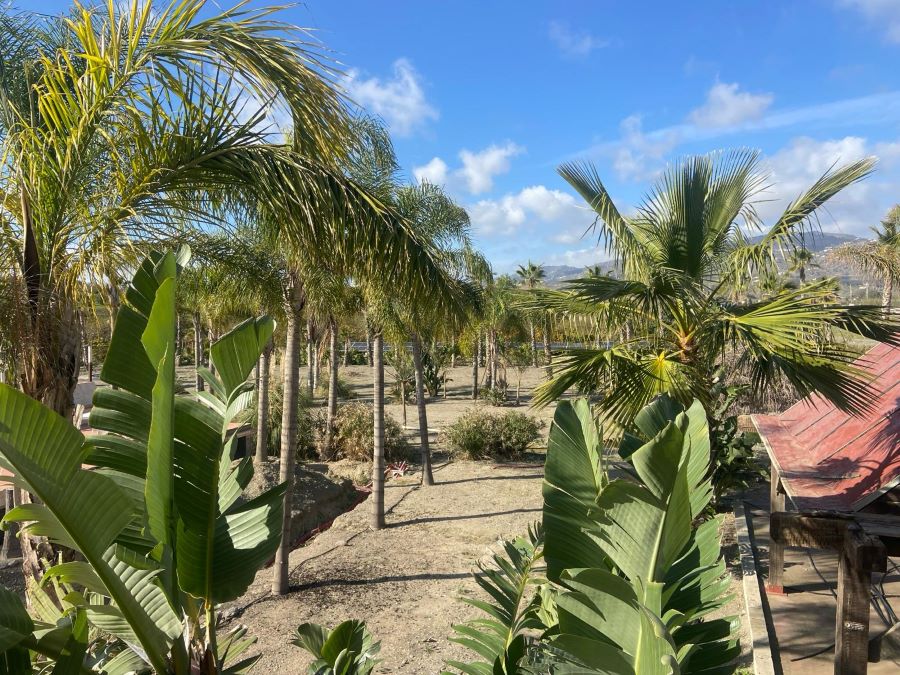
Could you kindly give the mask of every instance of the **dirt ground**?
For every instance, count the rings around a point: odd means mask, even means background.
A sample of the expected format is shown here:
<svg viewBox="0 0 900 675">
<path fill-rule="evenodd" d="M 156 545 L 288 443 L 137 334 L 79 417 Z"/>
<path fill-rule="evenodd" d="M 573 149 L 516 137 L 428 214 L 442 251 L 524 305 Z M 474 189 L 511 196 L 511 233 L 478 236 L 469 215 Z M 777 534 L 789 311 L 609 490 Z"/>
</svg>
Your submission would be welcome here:
<svg viewBox="0 0 900 675">
<path fill-rule="evenodd" d="M 246 596 L 234 606 L 241 612 L 236 620 L 247 625 L 259 639 L 257 649 L 264 655 L 257 669 L 270 673 L 301 673 L 310 660 L 303 651 L 289 644 L 295 627 L 306 620 L 332 626 L 348 618 L 364 619 L 382 645 L 380 673 L 439 673 L 447 659 L 467 660 L 475 656 L 449 640 L 453 624 L 477 616 L 477 611 L 461 602 L 459 597 L 481 593 L 472 577 L 478 560 L 486 560 L 498 547 L 498 540 L 524 534 L 529 524 L 540 519 L 542 458 L 539 454 L 521 465 L 499 465 L 483 462 L 440 463 L 434 475 L 438 484 L 432 488 L 418 488 L 418 474 L 389 482 L 386 489 L 387 529 L 379 532 L 369 530 L 370 503 L 366 502 L 335 520 L 331 528 L 291 554 L 291 592 L 285 597 L 270 596 L 271 570 L 262 570 Z M 439 431 L 470 407 L 484 405 L 470 400 L 471 372 L 469 367 L 453 369 L 449 397 L 428 402 L 429 427 L 436 451 L 443 450 Z M 533 411 L 526 406 L 532 389 L 543 378 L 543 372 L 529 369 L 523 376 L 521 411 L 546 421 L 538 453 L 544 448 L 554 407 Z M 371 398 L 370 369 L 364 365 L 341 369 L 341 376 L 359 399 Z M 732 587 L 735 596 L 722 615 L 742 614 L 743 604 L 740 573 L 735 571 Z M 739 566 L 733 543 L 733 519 L 727 516 L 723 542 L 730 567 Z M 407 408 L 407 426 L 412 442 L 417 423 L 414 405 Z M 386 410 L 398 420 L 402 420 L 402 407 L 394 402 Z M 750 661 L 747 648 L 741 665 Z M 742 630 L 741 642 L 747 644 L 746 632 Z"/>
</svg>

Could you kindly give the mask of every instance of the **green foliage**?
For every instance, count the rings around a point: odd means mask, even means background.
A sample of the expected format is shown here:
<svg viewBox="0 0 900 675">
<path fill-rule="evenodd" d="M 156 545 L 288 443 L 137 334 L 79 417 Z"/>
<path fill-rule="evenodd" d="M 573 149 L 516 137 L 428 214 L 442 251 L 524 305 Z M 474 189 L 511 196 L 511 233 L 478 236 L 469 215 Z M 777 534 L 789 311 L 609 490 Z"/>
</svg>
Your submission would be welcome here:
<svg viewBox="0 0 900 675">
<path fill-rule="evenodd" d="M 297 459 L 315 459 L 315 453 L 318 425 L 318 420 L 312 413 L 313 402 L 306 389 L 301 388 L 297 393 L 297 429 L 295 451 Z M 278 378 L 272 378 L 270 382 L 267 433 L 267 446 L 269 456 L 278 456 L 280 452 L 283 412 L 283 382 Z M 255 408 L 254 404 L 254 410 L 249 411 L 245 421 L 249 423 L 254 418 Z"/>
<path fill-rule="evenodd" d="M 297 637 L 292 643 L 312 654 L 316 659 L 308 668 L 309 675 L 370 675 L 379 661 L 376 657 L 380 650 L 380 643 L 374 640 L 363 621 L 350 620 L 341 623 L 331 631 L 321 625 L 310 623 L 301 624 L 296 630 Z"/>
<path fill-rule="evenodd" d="M 210 389 L 196 398 L 174 394 L 175 287 L 178 263 L 186 256 L 152 254 L 138 269 L 120 308 L 101 378 L 116 387 L 96 390 L 90 425 L 107 433 L 85 437 L 63 418 L 12 388 L 0 384 L 0 465 L 41 501 L 11 510 L 1 522 L 19 522 L 25 530 L 79 553 L 78 559 L 47 568 L 44 581 L 83 588 L 60 599 L 68 620 L 56 628 L 63 632 L 49 645 L 42 637 L 36 646 L 29 635 L 41 626 L 27 623 L 14 606 L 1 620 L 16 636 L 0 644 L 0 651 L 30 649 L 78 665 L 89 626 L 134 649 L 118 661 L 138 658 L 158 672 L 187 671 L 201 659 L 215 664 L 216 672 L 237 672 L 255 658 L 230 666 L 216 649 L 215 605 L 239 597 L 279 544 L 284 488 L 275 488 L 244 504 L 237 500 L 254 473 L 251 460 L 231 461 L 236 438 L 230 422 L 243 413 L 253 397 L 247 379 L 275 325 L 268 317 L 243 322 L 212 346 L 212 360 L 219 375 L 203 370 Z"/>
<path fill-rule="evenodd" d="M 336 393 L 338 400 L 346 400 L 354 397 L 353 391 L 347 381 L 338 376 L 337 381 Z M 317 389 L 317 395 L 324 398 L 328 395 L 329 387 L 328 379 L 323 378 Z"/>
<path fill-rule="evenodd" d="M 501 407 L 507 402 L 507 393 L 505 389 L 498 386 L 492 387 L 482 387 L 479 391 L 479 399 L 486 404 L 495 407 Z"/>
<path fill-rule="evenodd" d="M 641 410 L 632 425 L 647 441 L 628 434 L 622 446 L 635 477 L 610 480 L 603 464 L 601 432 L 586 400 L 559 402 L 550 433 L 544 482 L 544 559 L 546 563 L 546 582 L 531 559 L 507 547 L 507 559 L 495 558 L 501 570 L 479 583 L 492 600 L 470 602 L 491 617 L 464 624 L 455 639 L 480 655 L 484 661 L 469 664 L 453 663 L 461 672 L 482 675 L 544 672 L 636 675 L 729 672 L 740 651 L 735 635 L 736 618 L 710 619 L 730 598 L 726 595 L 730 581 L 721 555 L 718 519 L 701 520 L 713 494 L 708 473 L 710 446 L 705 410 L 696 402 L 685 412 L 669 399 L 660 399 Z M 540 583 L 540 592 L 526 598 L 520 590 Z"/>
<path fill-rule="evenodd" d="M 453 626 L 456 636 L 450 639 L 477 653 L 483 661 L 465 663 L 453 660 L 447 661 L 447 665 L 469 675 L 480 675 L 484 673 L 515 673 L 517 665 L 527 651 L 526 635 L 528 631 L 543 629 L 541 587 L 547 582 L 539 574 L 543 543 L 543 531 L 539 524 L 529 529 L 528 537 L 502 542 L 503 554 L 493 554 L 493 567 L 479 562 L 480 575 L 475 575 L 475 582 L 495 601 L 492 603 L 484 600 L 464 597 L 462 601 L 484 612 L 489 616 Z"/>
<path fill-rule="evenodd" d="M 470 409 L 445 429 L 444 433 L 451 455 L 458 458 L 471 459 L 514 459 L 520 457 L 530 445 L 539 439 L 543 422 L 522 413 L 513 411 L 501 414 L 492 414 L 479 409 Z"/>
<path fill-rule="evenodd" d="M 446 371 L 451 358 L 452 352 L 449 347 L 441 346 L 433 346 L 429 349 L 424 349 L 422 355 L 423 378 L 425 387 L 430 397 L 437 397 L 440 391 L 444 388 L 450 380 Z"/>
<path fill-rule="evenodd" d="M 545 486 L 545 528 L 561 522 L 582 532 L 583 548 L 561 539 L 547 541 L 548 577 L 558 580 L 563 589 L 558 596 L 559 633 L 548 642 L 549 657 L 564 664 L 598 668 L 603 662 L 614 673 L 692 673 L 727 665 L 740 651 L 733 637 L 736 619 L 709 620 L 707 616 L 727 603 L 729 582 L 719 544 L 719 519 L 709 519 L 694 527 L 711 500 L 712 488 L 708 474 L 710 443 L 705 411 L 696 401 L 687 411 L 679 412 L 664 398 L 645 407 L 633 423 L 650 440 L 637 446 L 635 436 L 626 438 L 626 453 L 637 479 L 592 480 L 596 492 L 591 497 L 591 482 L 582 481 L 576 495 L 569 495 L 570 481 L 586 462 L 594 465 L 599 438 L 588 406 L 559 403 L 548 449 L 548 474 Z M 594 450 L 577 441 L 578 429 L 586 430 Z"/>
<path fill-rule="evenodd" d="M 352 402 L 338 407 L 334 422 L 335 426 L 332 444 L 333 458 L 338 459 L 350 459 L 358 461 L 371 461 L 373 454 L 373 410 L 371 405 L 360 402 Z M 384 420 L 385 446 L 385 458 L 388 462 L 409 459 L 411 450 L 400 426 L 392 417 L 386 414 Z"/>
<path fill-rule="evenodd" d="M 390 387 L 390 393 L 394 400 L 400 403 L 412 400 L 415 392 L 415 370 L 412 358 L 404 346 L 400 345 L 398 347 L 386 352 L 386 366 L 390 370 L 394 380 Z"/>
</svg>

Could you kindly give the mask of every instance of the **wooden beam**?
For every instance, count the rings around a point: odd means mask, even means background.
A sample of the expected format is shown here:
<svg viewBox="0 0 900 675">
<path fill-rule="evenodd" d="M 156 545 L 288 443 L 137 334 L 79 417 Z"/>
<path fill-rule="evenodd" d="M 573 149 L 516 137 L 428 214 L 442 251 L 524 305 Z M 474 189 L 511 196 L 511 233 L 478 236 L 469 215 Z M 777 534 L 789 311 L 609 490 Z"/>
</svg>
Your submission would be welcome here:
<svg viewBox="0 0 900 675">
<path fill-rule="evenodd" d="M 871 577 L 873 570 L 884 570 L 886 563 L 886 553 L 883 545 L 878 539 L 866 534 L 857 524 L 847 527 L 843 546 L 840 552 L 837 594 L 838 600 L 835 633 L 835 652 L 834 671 L 836 675 L 863 675 L 867 672 L 871 586 Z"/>
<path fill-rule="evenodd" d="M 784 564 L 784 544 L 770 533 L 768 563 L 769 568 L 766 588 L 766 592 L 784 594 L 783 580 Z M 770 471 L 770 513 L 785 512 L 785 494 L 779 473 L 773 462 Z"/>
</svg>

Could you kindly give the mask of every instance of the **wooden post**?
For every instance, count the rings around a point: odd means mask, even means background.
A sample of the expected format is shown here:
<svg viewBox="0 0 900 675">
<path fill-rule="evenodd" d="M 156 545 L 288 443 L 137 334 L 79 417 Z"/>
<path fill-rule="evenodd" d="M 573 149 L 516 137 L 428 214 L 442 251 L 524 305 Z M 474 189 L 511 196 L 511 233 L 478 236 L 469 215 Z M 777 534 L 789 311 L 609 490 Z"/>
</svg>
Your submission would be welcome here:
<svg viewBox="0 0 900 675">
<path fill-rule="evenodd" d="M 871 575 L 874 570 L 884 571 L 886 564 L 886 551 L 881 541 L 864 533 L 858 525 L 853 524 L 846 529 L 843 548 L 839 553 L 839 567 L 837 593 L 837 609 L 835 633 L 835 650 L 834 673 L 838 675 L 863 675 L 867 672 L 871 583 Z"/>
<path fill-rule="evenodd" d="M 766 592 L 784 594 L 783 578 L 784 566 L 784 544 L 777 541 L 770 530 L 769 545 L 769 568 L 766 586 Z M 772 464 L 770 472 L 770 515 L 785 511 L 785 494 L 777 468 Z"/>
</svg>

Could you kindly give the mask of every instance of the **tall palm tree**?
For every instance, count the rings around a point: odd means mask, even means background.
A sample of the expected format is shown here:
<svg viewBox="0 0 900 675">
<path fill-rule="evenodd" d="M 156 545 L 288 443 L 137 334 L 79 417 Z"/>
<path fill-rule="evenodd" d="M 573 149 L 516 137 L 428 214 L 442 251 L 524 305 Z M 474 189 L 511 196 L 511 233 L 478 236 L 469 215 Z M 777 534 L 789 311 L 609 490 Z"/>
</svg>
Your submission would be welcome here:
<svg viewBox="0 0 900 675">
<path fill-rule="evenodd" d="M 791 250 L 788 256 L 789 268 L 789 273 L 797 272 L 801 285 L 806 284 L 806 271 L 810 268 L 819 266 L 814 262 L 814 253 L 802 245 Z"/>
<path fill-rule="evenodd" d="M 451 287 L 459 300 L 436 305 L 404 302 L 394 303 L 397 321 L 411 331 L 412 352 L 415 375 L 415 386 L 422 464 L 422 485 L 429 486 L 434 484 L 431 462 L 425 393 L 423 357 L 423 339 L 436 332 L 447 320 L 456 321 L 478 301 L 473 286 L 463 282 L 485 263 L 471 247 L 469 215 L 438 187 L 427 182 L 400 188 L 395 196 L 398 212 L 404 215 L 419 235 L 430 242 L 437 252 L 438 259 L 449 280 L 456 282 Z"/>
<path fill-rule="evenodd" d="M 330 82 L 333 70 L 298 29 L 273 20 L 274 9 L 249 10 L 239 7 L 203 17 L 205 0 L 163 4 L 148 2 L 110 3 L 90 9 L 77 5 L 66 20 L 4 10 L 0 18 L 4 66 L 0 75 L 0 143 L 5 160 L 0 170 L 4 217 L 0 221 L 0 270 L 16 279 L 16 357 L 22 364 L 20 387 L 61 414 L 68 413 L 78 369 L 76 319 L 79 302 L 94 303 L 84 288 L 100 285 L 136 260 L 135 243 L 178 227 L 185 217 L 208 222 L 219 220 L 221 204 L 243 190 L 302 209 L 316 192 L 345 185 L 342 176 L 326 160 L 346 136 L 347 122 L 343 104 Z M 239 79 L 241 90 L 263 102 L 277 98 L 291 114 L 298 140 L 293 147 L 271 143 L 264 128 L 264 111 L 244 117 L 245 98 L 233 83 Z"/>
<path fill-rule="evenodd" d="M 886 312 L 890 312 L 893 302 L 893 290 L 900 277 L 900 203 L 889 211 L 879 227 L 871 227 L 876 239 L 859 244 L 853 243 L 836 247 L 831 253 L 831 258 L 851 265 L 865 274 L 871 274 L 882 281 L 882 307 Z"/>
<path fill-rule="evenodd" d="M 545 271 L 542 265 L 536 264 L 529 260 L 527 265 L 519 265 L 516 272 L 520 279 L 523 287 L 531 290 L 542 284 L 545 277 Z M 532 367 L 537 367 L 537 349 L 535 333 L 535 320 L 530 318 L 529 323 L 531 345 Z M 546 336 L 545 337 L 545 353 L 548 346 Z"/>
<path fill-rule="evenodd" d="M 860 411 L 872 400 L 870 390 L 851 364 L 856 352 L 842 339 L 842 329 L 864 336 L 898 342 L 897 325 L 884 323 L 878 310 L 834 304 L 833 287 L 827 280 L 748 303 L 730 302 L 726 288 L 745 275 L 769 271 L 775 268 L 775 249 L 796 246 L 818 208 L 843 189 L 869 175 L 875 160 L 866 159 L 830 170 L 794 200 L 755 245 L 745 240 L 744 229 L 762 229 L 754 204 L 767 178 L 758 168 L 758 154 L 747 150 L 685 158 L 669 168 L 653 187 L 634 217 L 624 217 L 610 198 L 595 169 L 590 164 L 565 164 L 559 171 L 597 213 L 601 238 L 623 271 L 623 278 L 585 278 L 569 282 L 567 291 L 537 291 L 537 305 L 554 311 L 559 319 L 576 325 L 602 316 L 613 328 L 628 320 L 634 328 L 631 338 L 605 349 L 581 349 L 568 354 L 556 378 L 540 387 L 535 400 L 546 405 L 574 385 L 596 392 L 608 415 L 625 422 L 656 394 L 666 392 L 687 403 L 695 397 L 707 402 L 715 374 L 726 353 L 734 353 L 749 371 L 752 387 L 758 392 L 783 377 L 802 395 L 816 390 L 845 409 Z"/>
</svg>

